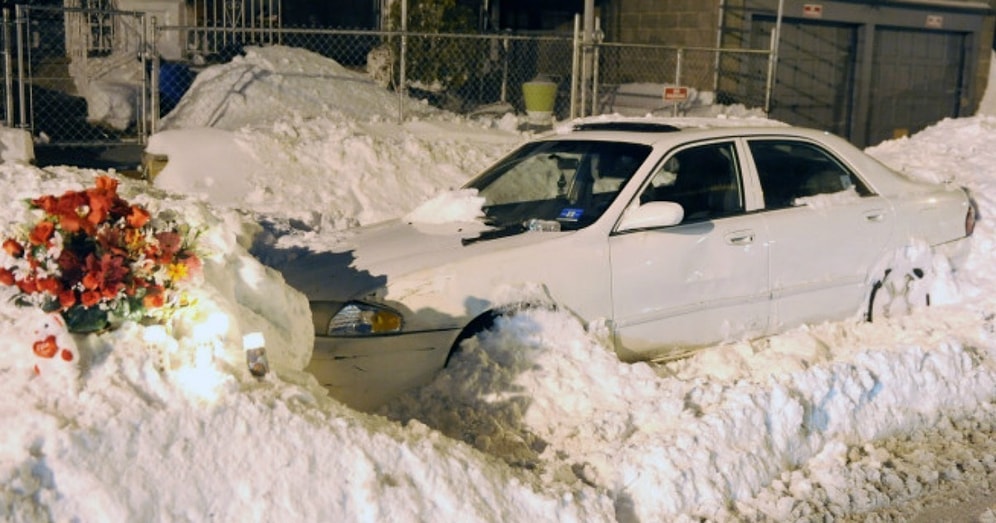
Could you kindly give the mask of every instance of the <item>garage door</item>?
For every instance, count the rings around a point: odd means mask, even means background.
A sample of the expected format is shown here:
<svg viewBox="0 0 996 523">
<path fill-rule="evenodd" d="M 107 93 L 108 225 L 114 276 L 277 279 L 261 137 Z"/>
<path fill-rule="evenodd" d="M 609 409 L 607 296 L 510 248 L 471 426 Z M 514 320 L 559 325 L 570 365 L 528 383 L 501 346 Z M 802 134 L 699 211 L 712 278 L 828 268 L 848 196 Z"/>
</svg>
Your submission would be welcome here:
<svg viewBox="0 0 996 523">
<path fill-rule="evenodd" d="M 907 29 L 878 28 L 876 32 L 871 84 L 867 140 L 870 145 L 905 134 L 912 134 L 947 117 L 953 117 L 959 114 L 963 72 L 965 65 L 965 34 Z"/>
<path fill-rule="evenodd" d="M 852 111 L 852 95 L 857 29 L 854 25 L 789 20 L 782 23 L 777 79 L 772 92 L 770 117 L 793 124 L 827 130 L 843 136 L 849 136 Z M 768 38 L 774 27 L 775 21 L 761 19 L 754 25 L 752 41 L 759 43 Z"/>
</svg>

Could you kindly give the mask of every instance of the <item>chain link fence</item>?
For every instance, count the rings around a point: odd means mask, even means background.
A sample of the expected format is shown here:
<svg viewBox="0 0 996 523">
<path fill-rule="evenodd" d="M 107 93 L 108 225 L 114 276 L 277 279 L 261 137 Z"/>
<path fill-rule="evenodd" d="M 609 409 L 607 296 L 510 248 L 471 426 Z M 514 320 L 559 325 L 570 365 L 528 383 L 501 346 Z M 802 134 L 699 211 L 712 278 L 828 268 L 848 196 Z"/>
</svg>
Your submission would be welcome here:
<svg viewBox="0 0 996 523">
<path fill-rule="evenodd" d="M 573 46 L 571 36 L 537 36 L 504 34 L 470 35 L 375 31 L 278 28 L 255 35 L 255 31 L 163 26 L 157 28 L 158 39 L 174 39 L 179 34 L 196 34 L 204 42 L 228 41 L 228 45 L 220 48 L 215 46 L 191 49 L 190 54 L 200 63 L 224 63 L 246 46 L 263 45 L 259 41 L 265 38 L 276 44 L 306 49 L 334 60 L 342 66 L 369 74 L 382 87 L 399 92 L 399 86 L 404 85 L 406 96 L 461 114 L 504 108 L 523 109 L 521 85 L 541 75 L 558 83 L 563 93 L 557 97 L 557 114 L 567 117 Z M 158 91 L 163 97 L 160 114 L 165 114 L 189 84 L 189 75 L 159 74 Z M 258 36 L 254 38 L 238 39 L 240 35 Z M 404 104 L 398 117 L 404 119 Z"/>
<path fill-rule="evenodd" d="M 557 85 L 553 116 L 559 119 L 603 113 L 640 114 L 683 111 L 694 103 L 739 103 L 751 108 L 762 108 L 766 102 L 769 50 L 714 49 L 608 43 L 600 42 L 590 46 L 595 65 L 590 84 L 584 85 L 579 78 L 582 49 L 574 35 L 527 35 L 507 33 L 472 35 L 285 28 L 269 30 L 253 38 L 238 41 L 230 29 L 195 29 L 205 42 L 229 41 L 227 48 L 192 49 L 191 53 L 211 62 L 226 61 L 244 45 L 260 45 L 260 40 L 309 50 L 336 61 L 341 65 L 370 74 L 379 85 L 397 91 L 402 84 L 407 95 L 460 114 L 505 110 L 526 111 L 522 84 L 541 78 Z M 663 99 L 663 85 L 689 86 L 697 100 L 670 104 Z M 190 78 L 173 79 L 162 77 L 159 93 L 180 93 Z M 167 34 L 196 32 L 192 27 L 159 27 L 159 38 L 176 38 Z M 175 100 L 175 94 L 161 106 L 167 110 Z M 402 103 L 398 119 L 405 117 Z M 213 33 L 229 33 L 224 37 Z M 254 34 L 243 30 L 240 34 Z"/>
<path fill-rule="evenodd" d="M 141 13 L 88 9 L 17 5 L 12 26 L 12 38 L 5 40 L 5 92 L 5 120 L 8 124 L 30 129 L 41 143 L 77 144 L 141 143 L 147 136 L 148 107 L 147 60 L 150 50 L 145 15 Z"/>
<path fill-rule="evenodd" d="M 764 108 L 767 101 L 767 72 L 770 52 L 765 50 L 719 49 L 630 44 L 600 43 L 595 48 L 597 67 L 594 85 L 596 103 L 593 114 L 616 113 L 635 115 L 652 114 L 678 115 L 692 107 L 713 104 L 740 104 L 748 108 Z M 663 86 L 688 87 L 687 99 L 664 100 Z"/>
<path fill-rule="evenodd" d="M 461 114 L 528 112 L 522 85 L 541 79 L 556 85 L 551 117 L 561 120 L 596 114 L 681 114 L 695 103 L 743 104 L 749 108 L 764 107 L 768 91 L 769 50 L 713 49 L 597 42 L 582 45 L 578 35 L 524 34 L 506 32 L 486 34 L 446 34 L 309 28 L 157 26 L 155 18 L 139 13 L 87 9 L 16 6 L 16 14 L 2 33 L 4 54 L 3 113 L 7 125 L 24 127 L 51 144 L 142 142 L 157 128 L 158 120 L 176 106 L 201 68 L 229 61 L 247 46 L 280 45 L 306 49 L 331 59 L 345 67 L 369 74 L 376 83 L 399 94 L 399 121 L 406 118 L 406 99 L 426 100 L 432 105 Z M 664 101 L 662 86 L 684 86 L 693 94 L 689 101 Z M 157 50 L 179 49 L 179 59 L 165 60 Z"/>
</svg>

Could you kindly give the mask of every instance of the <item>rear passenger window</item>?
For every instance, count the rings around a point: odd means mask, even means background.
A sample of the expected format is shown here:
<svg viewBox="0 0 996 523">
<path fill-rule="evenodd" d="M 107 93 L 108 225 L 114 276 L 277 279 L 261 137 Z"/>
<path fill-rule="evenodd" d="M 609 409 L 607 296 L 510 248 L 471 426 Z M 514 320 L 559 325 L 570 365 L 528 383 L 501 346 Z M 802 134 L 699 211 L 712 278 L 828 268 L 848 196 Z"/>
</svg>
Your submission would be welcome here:
<svg viewBox="0 0 996 523">
<path fill-rule="evenodd" d="M 750 140 L 749 145 L 755 164 L 764 196 L 765 207 L 771 209 L 802 205 L 807 198 L 850 191 L 856 196 L 867 196 L 873 193 L 848 169 L 828 152 L 821 148 L 809 143 L 789 140 Z"/>
</svg>

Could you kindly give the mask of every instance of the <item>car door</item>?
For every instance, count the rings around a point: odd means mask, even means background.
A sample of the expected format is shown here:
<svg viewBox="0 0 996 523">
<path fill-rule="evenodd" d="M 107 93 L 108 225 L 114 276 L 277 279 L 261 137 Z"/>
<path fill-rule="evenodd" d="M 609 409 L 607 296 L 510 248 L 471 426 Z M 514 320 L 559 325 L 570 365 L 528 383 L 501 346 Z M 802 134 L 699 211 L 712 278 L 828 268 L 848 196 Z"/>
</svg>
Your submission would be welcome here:
<svg viewBox="0 0 996 523">
<path fill-rule="evenodd" d="M 761 333 L 766 329 L 768 306 L 767 259 L 764 218 L 758 214 L 745 212 L 745 187 L 735 142 L 729 140 L 695 145 L 673 152 L 663 160 L 633 206 L 653 201 L 677 202 L 684 208 L 684 219 L 676 225 L 615 232 L 609 238 L 613 300 L 613 322 L 617 351 L 623 359 L 639 359 L 658 356 L 679 355 L 687 350 L 752 333 Z"/>
<path fill-rule="evenodd" d="M 807 140 L 778 137 L 746 139 L 757 177 L 762 190 L 770 244 L 770 281 L 772 296 L 771 328 L 776 331 L 808 322 L 845 318 L 858 312 L 863 305 L 869 289 L 866 280 L 869 269 L 882 257 L 891 241 L 895 222 L 893 209 L 885 199 L 873 193 L 858 175 L 827 148 Z"/>
</svg>

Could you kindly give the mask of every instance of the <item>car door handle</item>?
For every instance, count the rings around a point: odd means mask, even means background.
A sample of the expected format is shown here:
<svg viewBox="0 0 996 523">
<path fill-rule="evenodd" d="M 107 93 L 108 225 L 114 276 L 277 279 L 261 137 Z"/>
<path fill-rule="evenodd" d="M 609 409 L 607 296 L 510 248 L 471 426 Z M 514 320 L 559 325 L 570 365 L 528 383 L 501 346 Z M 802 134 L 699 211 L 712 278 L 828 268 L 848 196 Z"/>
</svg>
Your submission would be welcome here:
<svg viewBox="0 0 996 523">
<path fill-rule="evenodd" d="M 871 222 L 882 222 L 885 218 L 885 211 L 871 211 L 864 214 L 866 221 Z"/>
<path fill-rule="evenodd" d="M 727 234 L 725 238 L 727 243 L 731 245 L 744 245 L 751 244 L 754 240 L 754 231 L 746 230 L 744 231 L 738 231 Z"/>
</svg>

